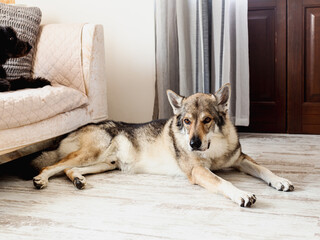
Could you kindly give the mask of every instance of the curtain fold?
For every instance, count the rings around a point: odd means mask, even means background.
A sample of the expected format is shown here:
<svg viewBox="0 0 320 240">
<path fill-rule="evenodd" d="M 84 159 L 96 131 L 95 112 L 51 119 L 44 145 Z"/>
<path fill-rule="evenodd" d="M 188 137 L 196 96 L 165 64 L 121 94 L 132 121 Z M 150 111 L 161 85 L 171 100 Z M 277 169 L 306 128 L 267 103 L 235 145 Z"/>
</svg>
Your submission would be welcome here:
<svg viewBox="0 0 320 240">
<path fill-rule="evenodd" d="M 249 72 L 248 49 L 247 0 L 155 0 L 156 55 L 156 95 L 153 118 L 168 118 L 173 114 L 166 95 L 166 90 L 170 89 L 182 95 L 188 96 L 196 92 L 215 93 L 224 83 L 231 83 L 232 89 L 230 115 L 235 124 L 245 126 L 249 125 Z"/>
</svg>

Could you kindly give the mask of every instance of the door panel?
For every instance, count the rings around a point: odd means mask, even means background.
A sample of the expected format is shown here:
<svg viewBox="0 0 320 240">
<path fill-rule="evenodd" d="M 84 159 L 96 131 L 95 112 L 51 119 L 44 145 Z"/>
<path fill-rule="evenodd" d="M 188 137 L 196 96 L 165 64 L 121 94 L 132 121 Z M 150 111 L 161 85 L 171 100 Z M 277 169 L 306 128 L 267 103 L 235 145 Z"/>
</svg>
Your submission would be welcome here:
<svg viewBox="0 0 320 240">
<path fill-rule="evenodd" d="M 286 132 L 286 0 L 280 0 L 276 1 L 264 0 L 259 1 L 255 0 L 249 0 L 248 24 L 249 32 L 249 53 L 250 75 L 250 124 L 248 128 L 240 128 L 241 131 L 270 132 Z"/>
<path fill-rule="evenodd" d="M 320 102 L 320 70 L 319 66 L 320 62 L 320 8 L 306 8 L 305 37 L 305 42 L 306 40 L 305 46 L 306 50 L 305 57 L 305 97 L 304 102 Z"/>
<path fill-rule="evenodd" d="M 288 3 L 288 86 L 288 133 L 311 133 L 320 134 L 320 70 L 319 66 L 320 62 L 320 0 L 289 0 Z"/>
<path fill-rule="evenodd" d="M 260 102 L 264 101 L 271 102 L 275 103 L 275 71 L 274 52 L 275 46 L 274 42 L 275 34 L 275 23 L 274 25 L 275 17 L 275 12 L 273 8 L 269 10 L 263 10 L 249 11 L 248 20 L 248 28 L 250 29 L 249 36 L 250 49 L 249 52 L 250 56 L 249 60 L 250 68 L 250 78 L 255 80 L 250 82 L 250 98 L 251 102 Z"/>
</svg>

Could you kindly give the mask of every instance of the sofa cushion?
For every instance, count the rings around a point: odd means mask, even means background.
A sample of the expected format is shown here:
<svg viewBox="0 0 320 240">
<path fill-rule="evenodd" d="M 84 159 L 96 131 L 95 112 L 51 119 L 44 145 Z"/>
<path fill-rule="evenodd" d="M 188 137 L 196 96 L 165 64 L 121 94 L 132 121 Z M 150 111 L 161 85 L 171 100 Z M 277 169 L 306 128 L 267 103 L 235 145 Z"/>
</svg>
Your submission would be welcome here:
<svg viewBox="0 0 320 240">
<path fill-rule="evenodd" d="M 60 85 L 54 85 L 53 87 L 47 86 L 40 89 L 26 89 L 18 91 L 0 93 L 0 130 L 13 128 L 22 126 L 41 121 L 59 114 L 72 110 L 85 104 L 87 104 L 88 100 L 86 96 L 78 90 Z"/>
<path fill-rule="evenodd" d="M 9 26 L 13 28 L 17 33 L 17 35 L 21 40 L 26 41 L 33 47 L 28 55 L 20 58 L 14 58 L 7 60 L 3 67 L 6 69 L 7 77 L 9 79 L 14 79 L 18 78 L 22 76 L 27 77 L 31 77 L 32 62 L 33 58 L 33 54 L 38 32 L 42 14 L 40 9 L 36 7 L 21 7 L 4 4 L 0 3 L 0 26 Z"/>
</svg>

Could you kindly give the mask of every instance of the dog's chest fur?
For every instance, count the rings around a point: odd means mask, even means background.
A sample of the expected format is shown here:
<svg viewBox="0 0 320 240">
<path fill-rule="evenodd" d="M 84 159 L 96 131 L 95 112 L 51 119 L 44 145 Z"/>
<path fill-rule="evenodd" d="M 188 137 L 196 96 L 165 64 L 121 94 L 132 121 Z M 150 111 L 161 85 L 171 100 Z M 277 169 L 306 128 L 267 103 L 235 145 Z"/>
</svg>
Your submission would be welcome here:
<svg viewBox="0 0 320 240">
<path fill-rule="evenodd" d="M 234 128 L 228 128 L 229 132 L 225 135 L 221 134 L 215 134 L 211 139 L 211 145 L 206 154 L 206 158 L 210 159 L 211 164 L 210 169 L 213 170 L 219 170 L 219 169 L 231 167 L 238 159 L 241 153 L 241 149 L 237 134 Z"/>
</svg>

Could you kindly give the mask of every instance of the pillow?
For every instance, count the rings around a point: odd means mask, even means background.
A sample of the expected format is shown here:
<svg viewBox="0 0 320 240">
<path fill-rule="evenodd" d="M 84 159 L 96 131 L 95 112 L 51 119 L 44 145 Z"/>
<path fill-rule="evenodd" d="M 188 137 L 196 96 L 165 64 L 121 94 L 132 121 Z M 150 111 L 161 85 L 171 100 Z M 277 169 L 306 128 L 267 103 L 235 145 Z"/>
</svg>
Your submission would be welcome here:
<svg viewBox="0 0 320 240">
<path fill-rule="evenodd" d="M 19 58 L 12 58 L 8 60 L 3 66 L 6 71 L 7 75 L 7 79 L 13 79 L 18 78 L 22 76 L 27 77 L 31 77 L 32 62 L 33 50 L 35 46 L 36 41 L 42 14 L 40 9 L 36 7 L 21 7 L 10 5 L 0 3 L 0 26 L 9 26 L 13 28 L 17 33 L 18 38 L 29 43 L 32 47 L 32 49 L 27 56 Z"/>
</svg>

